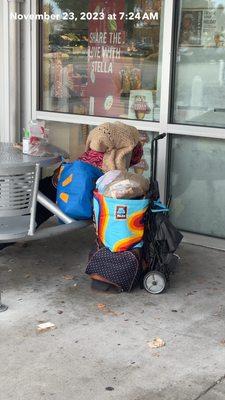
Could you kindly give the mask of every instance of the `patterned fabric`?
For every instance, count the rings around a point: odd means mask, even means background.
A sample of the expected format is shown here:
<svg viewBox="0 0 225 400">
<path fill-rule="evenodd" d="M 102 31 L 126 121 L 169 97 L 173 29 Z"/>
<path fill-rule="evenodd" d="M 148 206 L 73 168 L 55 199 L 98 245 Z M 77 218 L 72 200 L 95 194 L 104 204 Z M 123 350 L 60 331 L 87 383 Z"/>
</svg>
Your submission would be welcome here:
<svg viewBox="0 0 225 400">
<path fill-rule="evenodd" d="M 96 226 L 96 231 L 99 241 L 113 252 L 121 252 L 138 247 L 142 247 L 143 243 L 144 225 L 144 216 L 149 203 L 148 199 L 137 200 L 108 198 L 104 196 L 97 191 L 94 191 L 94 211 Z"/>
<path fill-rule="evenodd" d="M 92 150 L 87 150 L 80 158 L 79 156 L 79 160 L 83 161 L 94 166 L 99 168 L 102 169 L 102 168 L 104 153 Z"/>
<path fill-rule="evenodd" d="M 139 264 L 138 258 L 130 251 L 123 252 L 119 253 L 113 253 L 107 248 L 103 247 L 95 253 L 89 262 L 86 269 L 86 274 L 91 275 L 96 274 L 101 276 L 119 287 L 124 291 L 129 292 L 132 288 L 138 281 L 140 277 L 140 273 Z"/>
</svg>

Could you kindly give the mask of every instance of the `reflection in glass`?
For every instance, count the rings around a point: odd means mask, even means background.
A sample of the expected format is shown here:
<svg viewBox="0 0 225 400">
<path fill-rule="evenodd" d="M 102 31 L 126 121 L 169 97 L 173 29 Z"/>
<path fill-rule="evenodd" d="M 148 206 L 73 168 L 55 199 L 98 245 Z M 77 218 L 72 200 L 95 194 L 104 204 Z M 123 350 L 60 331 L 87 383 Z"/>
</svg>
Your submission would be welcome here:
<svg viewBox="0 0 225 400">
<path fill-rule="evenodd" d="M 163 0 L 84 0 L 80 1 L 68 0 L 41 0 L 42 11 L 51 14 L 73 13 L 79 20 L 59 20 L 41 21 L 41 69 L 40 106 L 41 110 L 77 114 L 114 117 L 155 121 L 159 121 L 161 66 L 162 30 L 163 22 Z M 80 20 L 80 12 L 102 12 L 106 15 L 116 13 L 117 19 L 112 21 L 107 18 L 101 20 Z M 120 21 L 120 12 L 124 12 L 124 17 Z M 148 15 L 150 19 L 141 19 L 144 15 Z"/>
<path fill-rule="evenodd" d="M 218 140 L 181 136 L 172 136 L 172 146 L 170 176 L 170 193 L 172 196 L 171 211 L 171 218 L 173 223 L 181 230 L 188 231 L 211 236 L 225 238 L 225 206 L 225 176 L 224 172 L 225 168 L 225 144 L 224 140 Z"/>
<path fill-rule="evenodd" d="M 225 121 L 225 0 L 184 0 L 180 2 L 179 13 L 177 20 L 178 29 L 176 63 L 175 86 L 174 101 L 174 111 L 173 118 L 174 122 L 196 125 L 224 127 Z"/>
<path fill-rule="evenodd" d="M 143 175 L 147 178 L 149 178 L 151 173 L 151 142 L 156 133 L 147 131 L 139 131 L 140 137 L 140 141 L 143 147 L 143 155 L 139 163 L 135 165 L 131 168 L 132 172 Z"/>
</svg>

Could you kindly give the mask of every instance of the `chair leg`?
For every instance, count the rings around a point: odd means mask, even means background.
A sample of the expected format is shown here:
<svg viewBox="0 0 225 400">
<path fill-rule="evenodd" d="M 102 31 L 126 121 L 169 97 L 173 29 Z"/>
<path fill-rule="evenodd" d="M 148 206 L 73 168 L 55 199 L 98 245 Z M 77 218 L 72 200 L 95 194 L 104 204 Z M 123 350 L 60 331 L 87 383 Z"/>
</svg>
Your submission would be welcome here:
<svg viewBox="0 0 225 400">
<path fill-rule="evenodd" d="M 0 313 L 5 311 L 8 309 L 8 305 L 7 307 L 6 305 L 2 304 L 1 299 L 1 291 L 0 293 Z"/>
</svg>

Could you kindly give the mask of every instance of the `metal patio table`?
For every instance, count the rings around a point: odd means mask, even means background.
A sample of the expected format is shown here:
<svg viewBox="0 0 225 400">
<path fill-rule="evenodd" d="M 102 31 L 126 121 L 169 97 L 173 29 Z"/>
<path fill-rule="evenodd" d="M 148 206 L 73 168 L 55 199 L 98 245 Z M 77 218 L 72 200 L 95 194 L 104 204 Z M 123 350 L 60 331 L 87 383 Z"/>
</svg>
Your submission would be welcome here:
<svg viewBox="0 0 225 400">
<path fill-rule="evenodd" d="M 53 145 L 49 145 L 49 154 L 45 156 L 40 157 L 23 154 L 21 149 L 10 143 L 0 142 L 0 167 L 6 167 L 28 166 L 39 164 L 41 168 L 53 166 L 61 162 L 62 157 L 68 158 L 68 154 L 64 151 Z M 55 210 L 58 217 L 58 208 L 40 192 L 38 192 L 37 199 L 42 205 L 55 214 Z M 71 223 L 73 220 L 64 215 L 61 215 L 63 222 L 67 223 Z M 48 145 L 45 145 L 45 148 L 48 149 Z"/>
<path fill-rule="evenodd" d="M 68 157 L 68 154 L 62 150 L 54 146 L 50 145 L 49 148 L 52 154 L 42 157 L 38 157 L 27 155 L 22 153 L 22 148 L 21 150 L 14 145 L 9 143 L 0 142 L 0 166 L 12 166 L 31 165 L 40 164 L 41 167 L 46 167 L 57 164 L 61 161 L 61 156 Z"/>
<path fill-rule="evenodd" d="M 45 156 L 41 157 L 34 156 L 23 154 L 21 149 L 10 143 L 0 142 L 0 168 L 9 166 L 13 167 L 20 166 L 28 166 L 39 164 L 41 168 L 49 167 L 58 164 L 62 161 L 62 157 L 65 158 L 69 158 L 68 153 L 61 149 L 53 145 L 49 145 L 49 154 Z M 62 233 L 72 229 L 85 227 L 87 225 L 87 221 L 76 221 L 65 214 L 59 209 L 59 207 L 39 191 L 38 192 L 37 197 L 37 201 L 59 218 L 63 222 L 68 226 L 60 226 L 58 230 L 53 228 L 46 228 L 44 232 L 37 232 L 33 238 L 27 238 L 27 240 L 35 239 L 39 239 L 43 237 L 54 235 L 58 232 Z M 48 145 L 44 147 L 48 149 Z"/>
</svg>

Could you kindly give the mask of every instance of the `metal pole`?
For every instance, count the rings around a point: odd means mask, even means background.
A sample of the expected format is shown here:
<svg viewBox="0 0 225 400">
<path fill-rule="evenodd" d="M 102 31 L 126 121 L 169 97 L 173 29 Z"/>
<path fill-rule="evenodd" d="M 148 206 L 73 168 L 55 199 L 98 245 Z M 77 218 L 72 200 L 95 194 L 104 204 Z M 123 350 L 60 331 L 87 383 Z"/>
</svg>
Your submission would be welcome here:
<svg viewBox="0 0 225 400">
<path fill-rule="evenodd" d="M 172 51 L 173 45 L 173 30 L 174 14 L 177 2 L 176 0 L 165 0 L 164 5 L 164 12 L 163 43 L 162 59 L 161 86 L 160 116 L 160 129 L 159 133 L 171 133 L 168 129 L 168 125 L 170 121 L 170 116 L 171 98 L 170 91 L 171 87 L 172 67 L 172 63 L 173 55 Z M 160 140 L 158 144 L 158 158 L 157 179 L 160 183 L 160 196 L 163 202 L 166 202 L 167 192 L 167 179 L 168 157 L 168 136 L 163 139 L 165 140 Z"/>
<path fill-rule="evenodd" d="M 36 224 L 35 220 L 36 216 L 37 198 L 38 192 L 39 183 L 40 175 L 40 164 L 36 164 L 35 175 L 33 198 L 32 202 L 31 213 L 30 222 L 29 235 L 34 235 L 35 231 Z"/>
<path fill-rule="evenodd" d="M 1 298 L 1 291 L 0 294 L 0 312 L 3 312 L 7 310 L 8 308 L 8 306 L 7 306 L 3 304 L 2 305 Z"/>
<path fill-rule="evenodd" d="M 41 204 L 47 209 L 55 215 L 62 221 L 66 224 L 69 224 L 75 222 L 75 220 L 69 217 L 61 211 L 57 205 L 50 200 L 44 195 L 40 192 L 38 192 L 37 197 L 37 201 Z"/>
</svg>

